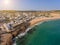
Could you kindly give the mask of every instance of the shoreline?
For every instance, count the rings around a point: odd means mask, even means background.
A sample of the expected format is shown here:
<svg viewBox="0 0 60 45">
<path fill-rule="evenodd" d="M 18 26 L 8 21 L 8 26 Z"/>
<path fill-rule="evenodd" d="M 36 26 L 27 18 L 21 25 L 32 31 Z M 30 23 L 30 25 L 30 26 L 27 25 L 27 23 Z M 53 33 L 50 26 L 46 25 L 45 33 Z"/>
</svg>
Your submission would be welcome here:
<svg viewBox="0 0 60 45">
<path fill-rule="evenodd" d="M 60 19 L 60 17 L 53 17 L 49 18 L 43 17 L 45 18 L 37 18 L 30 21 L 30 26 L 32 26 L 40 22 L 48 21 L 51 20 L 55 20 Z"/>
<path fill-rule="evenodd" d="M 17 36 L 14 38 L 16 39 L 20 38 L 26 35 L 28 31 L 34 27 L 39 24 L 41 24 L 46 21 L 49 21 L 56 20 L 60 19 L 60 17 L 54 17 L 52 18 L 40 18 L 32 19 L 34 20 L 30 21 L 31 25 L 27 28 L 25 32 L 21 33 Z M 14 42 L 13 45 L 16 45 L 16 42 Z M 35 20 L 38 19 L 37 21 Z"/>
<path fill-rule="evenodd" d="M 60 17 L 58 18 L 59 17 L 56 17 L 52 18 L 45 18 L 41 19 L 43 18 L 38 18 L 37 22 L 36 19 L 32 19 L 34 20 L 30 21 L 31 25 L 28 27 L 24 33 L 21 33 L 15 38 L 18 39 L 18 36 L 20 38 L 25 35 L 26 35 L 28 31 L 34 27 L 39 24 L 41 24 L 46 21 L 55 20 L 56 20 L 60 19 Z M 33 22 L 34 22 L 34 23 L 33 24 Z"/>
<path fill-rule="evenodd" d="M 31 26 L 25 31 L 27 32 L 31 29 L 37 25 L 44 23 L 45 21 L 49 21 L 56 20 L 60 19 L 60 17 L 58 18 L 50 18 L 52 19 L 48 18 L 50 19 L 40 21 L 40 23 L 38 20 L 38 23 L 33 23 L 35 24 Z"/>
</svg>

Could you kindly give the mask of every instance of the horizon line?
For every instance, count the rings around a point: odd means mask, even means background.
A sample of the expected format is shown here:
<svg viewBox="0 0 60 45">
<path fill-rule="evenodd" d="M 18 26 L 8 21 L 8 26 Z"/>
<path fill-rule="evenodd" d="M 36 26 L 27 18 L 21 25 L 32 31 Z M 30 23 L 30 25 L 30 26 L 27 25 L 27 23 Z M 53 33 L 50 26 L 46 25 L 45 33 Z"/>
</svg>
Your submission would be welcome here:
<svg viewBox="0 0 60 45">
<path fill-rule="evenodd" d="M 10 9 L 12 10 L 8 9 L 10 10 L 3 9 L 5 10 L 0 10 L 1 11 L 60 11 L 60 9 L 50 10 L 29 10 L 31 9 L 25 10 L 20 10 L 12 9 L 14 10 Z"/>
</svg>

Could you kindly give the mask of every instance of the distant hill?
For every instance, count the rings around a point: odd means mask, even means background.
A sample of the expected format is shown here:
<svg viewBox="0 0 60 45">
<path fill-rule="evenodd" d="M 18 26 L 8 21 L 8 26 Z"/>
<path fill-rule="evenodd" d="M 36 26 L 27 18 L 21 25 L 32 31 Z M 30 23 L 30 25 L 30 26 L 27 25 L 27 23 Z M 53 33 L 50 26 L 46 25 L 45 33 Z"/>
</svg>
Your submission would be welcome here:
<svg viewBox="0 0 60 45">
<path fill-rule="evenodd" d="M 41 11 L 31 10 L 21 10 L 20 9 L 20 13 L 21 11 L 26 12 L 24 11 L 29 12 L 36 12 L 34 11 L 39 12 L 60 12 L 60 10 L 53 10 L 47 11 L 43 11 L 39 10 Z M 1 10 L 0 12 L 15 12 L 19 11 L 19 10 Z"/>
</svg>

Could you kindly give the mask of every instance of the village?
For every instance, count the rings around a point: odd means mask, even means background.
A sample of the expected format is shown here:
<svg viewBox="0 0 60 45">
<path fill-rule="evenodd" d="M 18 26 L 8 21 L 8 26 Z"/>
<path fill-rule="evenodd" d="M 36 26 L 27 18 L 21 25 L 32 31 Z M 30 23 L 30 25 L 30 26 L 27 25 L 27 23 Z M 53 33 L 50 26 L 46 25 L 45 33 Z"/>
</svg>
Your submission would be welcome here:
<svg viewBox="0 0 60 45">
<path fill-rule="evenodd" d="M 21 33 L 24 33 L 26 30 L 30 25 L 34 25 L 34 22 L 38 21 L 37 22 L 41 19 L 45 18 L 49 18 L 58 17 L 60 16 L 60 13 L 51 12 L 47 11 L 0 11 L 0 39 L 1 45 L 7 45 L 5 44 L 9 45 L 12 44 L 14 38 Z M 9 43 L 7 41 L 8 39 Z M 35 19 L 38 18 L 37 20 Z M 35 21 L 32 21 L 33 20 Z M 30 22 L 31 21 L 33 22 Z"/>
</svg>

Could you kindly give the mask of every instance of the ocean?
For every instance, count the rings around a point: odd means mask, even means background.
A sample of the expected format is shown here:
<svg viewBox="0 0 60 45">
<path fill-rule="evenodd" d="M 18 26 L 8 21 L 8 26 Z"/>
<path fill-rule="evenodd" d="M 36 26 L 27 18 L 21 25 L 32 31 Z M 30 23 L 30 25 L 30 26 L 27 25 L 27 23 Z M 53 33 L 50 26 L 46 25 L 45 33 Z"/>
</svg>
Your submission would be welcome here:
<svg viewBox="0 0 60 45">
<path fill-rule="evenodd" d="M 24 37 L 20 38 L 17 39 L 16 42 L 17 45 L 60 45 L 60 20 L 49 20 L 51 21 L 46 21 L 41 24 L 35 26 L 29 31 L 28 32 Z"/>
</svg>

